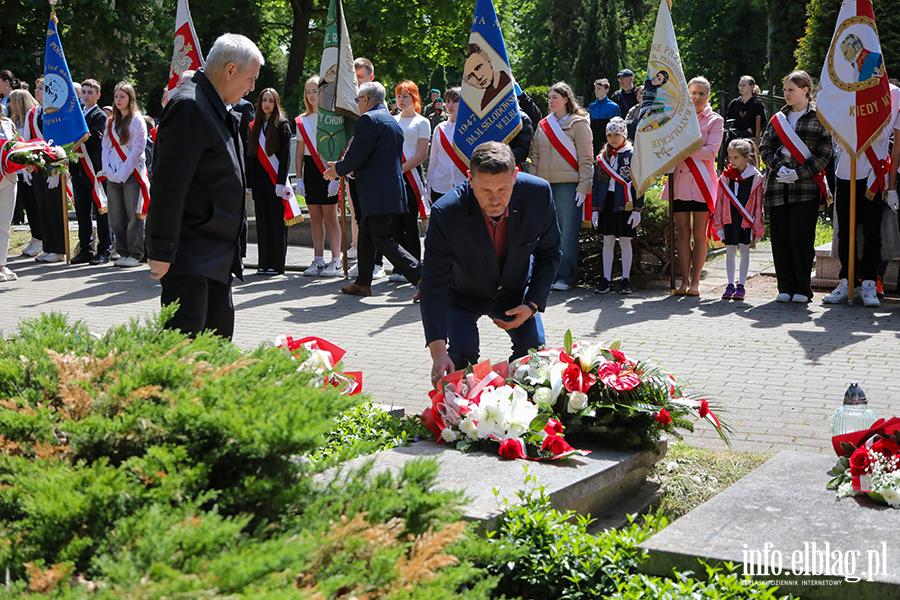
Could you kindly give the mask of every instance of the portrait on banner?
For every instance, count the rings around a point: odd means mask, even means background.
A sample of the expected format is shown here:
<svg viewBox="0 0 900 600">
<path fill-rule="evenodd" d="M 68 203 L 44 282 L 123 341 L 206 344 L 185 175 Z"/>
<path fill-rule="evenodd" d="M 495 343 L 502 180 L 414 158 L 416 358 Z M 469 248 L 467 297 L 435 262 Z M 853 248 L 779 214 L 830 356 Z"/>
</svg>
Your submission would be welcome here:
<svg viewBox="0 0 900 600">
<path fill-rule="evenodd" d="M 505 61 L 480 34 L 473 32 L 469 39 L 464 67 L 463 76 L 462 96 L 463 100 L 479 118 L 483 118 L 513 87 L 513 83 L 509 65 Z"/>
</svg>

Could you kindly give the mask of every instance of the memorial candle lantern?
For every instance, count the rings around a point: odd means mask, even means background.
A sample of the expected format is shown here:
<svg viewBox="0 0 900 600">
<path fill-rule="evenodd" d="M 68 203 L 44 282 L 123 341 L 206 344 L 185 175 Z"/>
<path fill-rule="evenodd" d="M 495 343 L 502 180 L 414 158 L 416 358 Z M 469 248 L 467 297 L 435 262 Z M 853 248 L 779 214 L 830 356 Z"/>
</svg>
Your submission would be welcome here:
<svg viewBox="0 0 900 600">
<path fill-rule="evenodd" d="M 844 395 L 843 405 L 836 410 L 832 418 L 832 437 L 869 429 L 877 421 L 874 413 L 869 409 L 866 396 L 864 392 L 857 383 L 851 383 Z"/>
</svg>

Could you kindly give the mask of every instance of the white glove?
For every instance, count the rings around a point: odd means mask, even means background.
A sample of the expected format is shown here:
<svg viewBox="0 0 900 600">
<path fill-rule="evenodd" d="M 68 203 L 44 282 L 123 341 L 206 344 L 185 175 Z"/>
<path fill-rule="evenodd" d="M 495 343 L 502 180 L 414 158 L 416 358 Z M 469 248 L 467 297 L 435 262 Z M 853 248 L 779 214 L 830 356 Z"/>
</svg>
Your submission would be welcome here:
<svg viewBox="0 0 900 600">
<path fill-rule="evenodd" d="M 587 195 L 583 193 L 576 193 L 575 197 L 576 201 L 576 205 L 577 207 L 581 207 L 584 203 L 586 199 Z"/>
<path fill-rule="evenodd" d="M 724 235 L 724 230 L 718 230 L 717 229 L 716 234 L 719 239 L 720 240 L 724 240 L 725 234 Z"/>
<path fill-rule="evenodd" d="M 23 171 L 23 180 L 27 185 L 31 186 L 33 177 L 32 173 L 26 172 L 28 171 Z"/>
<path fill-rule="evenodd" d="M 304 197 L 306 196 L 305 185 L 304 181 L 302 177 L 297 179 L 295 186 L 295 192 L 296 196 Z"/>
<path fill-rule="evenodd" d="M 285 196 L 285 186 L 278 183 L 275 187 L 275 192 L 276 196 L 280 198 L 284 198 Z"/>
<path fill-rule="evenodd" d="M 779 171 L 777 181 L 784 184 L 791 184 L 797 181 L 799 178 L 795 170 L 782 167 Z"/>
<path fill-rule="evenodd" d="M 96 172 L 96 177 L 99 181 L 103 178 L 108 178 L 108 175 L 106 169 L 102 169 Z"/>
<path fill-rule="evenodd" d="M 888 207 L 896 213 L 900 207 L 900 198 L 898 198 L 898 192 L 895 190 L 890 190 L 887 194 L 887 203 Z"/>
<path fill-rule="evenodd" d="M 327 196 L 330 197 L 337 195 L 339 192 L 339 180 L 335 179 L 335 180 L 330 181 L 328 187 Z"/>
<path fill-rule="evenodd" d="M 592 220 L 591 218 L 592 225 L 594 229 L 597 229 L 599 225 L 599 213 L 598 211 L 594 211 L 593 213 L 592 211 Z"/>
<path fill-rule="evenodd" d="M 60 175 L 56 174 L 48 177 L 48 189 L 54 189 L 58 187 L 60 183 Z"/>
<path fill-rule="evenodd" d="M 637 211 L 632 211 L 631 216 L 627 219 L 627 224 L 634 228 L 638 227 L 641 221 L 641 213 Z"/>
</svg>

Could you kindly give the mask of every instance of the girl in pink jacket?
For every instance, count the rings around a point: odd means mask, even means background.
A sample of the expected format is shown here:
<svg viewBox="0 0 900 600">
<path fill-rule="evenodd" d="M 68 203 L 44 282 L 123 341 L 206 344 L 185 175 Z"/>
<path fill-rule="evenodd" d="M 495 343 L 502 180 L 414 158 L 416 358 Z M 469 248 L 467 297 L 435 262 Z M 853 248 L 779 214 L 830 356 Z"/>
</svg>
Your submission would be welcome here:
<svg viewBox="0 0 900 600">
<path fill-rule="evenodd" d="M 742 138 L 732 140 L 728 147 L 729 166 L 723 173 L 718 182 L 716 203 L 713 218 L 714 228 L 719 238 L 723 240 L 726 247 L 726 268 L 728 279 L 728 284 L 721 298 L 726 299 L 743 300 L 745 296 L 745 282 L 749 266 L 749 253 L 750 243 L 760 240 L 765 233 L 764 210 L 764 179 L 757 169 L 757 151 L 752 141 Z M 738 245 L 741 251 L 741 259 L 738 283 L 735 288 L 735 261 Z"/>
</svg>

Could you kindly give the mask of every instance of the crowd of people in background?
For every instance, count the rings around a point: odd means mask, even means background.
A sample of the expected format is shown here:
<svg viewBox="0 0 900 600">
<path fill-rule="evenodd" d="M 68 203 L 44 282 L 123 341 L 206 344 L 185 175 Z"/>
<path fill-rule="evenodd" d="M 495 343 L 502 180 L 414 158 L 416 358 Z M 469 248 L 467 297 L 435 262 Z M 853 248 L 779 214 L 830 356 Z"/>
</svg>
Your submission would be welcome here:
<svg viewBox="0 0 900 600">
<path fill-rule="evenodd" d="M 842 265 L 840 285 L 823 301 L 844 302 L 848 294 L 849 237 L 840 228 L 849 218 L 848 198 L 850 185 L 863 185 L 872 168 L 862 156 L 856 182 L 850 182 L 848 161 L 815 115 L 812 78 L 798 70 L 784 78 L 784 106 L 770 123 L 753 77 L 740 77 L 737 96 L 718 115 L 710 104 L 710 82 L 699 76 L 689 81 L 689 93 L 700 124 L 702 146 L 674 168 L 666 183 L 664 198 L 672 197 L 681 280 L 677 295 L 698 296 L 710 235 L 727 245 L 728 283 L 723 299 L 744 299 L 749 246 L 765 234 L 762 214 L 768 215 L 780 302 L 809 302 L 813 296 L 810 281 L 816 223 L 824 196 L 821 178 L 835 174 L 837 246 Z M 619 293 L 631 293 L 632 239 L 638 234 L 644 198 L 634 198 L 630 166 L 638 125 L 661 82 L 635 86 L 633 71 L 622 69 L 614 93 L 606 77 L 594 81 L 595 99 L 583 109 L 569 84 L 560 81 L 548 88 L 546 118 L 528 94 L 518 95 L 522 129 L 508 144 L 520 169 L 550 182 L 561 236 L 561 260 L 552 290 L 567 290 L 578 284 L 579 232 L 583 221 L 591 221 L 602 241 L 602 277 L 596 293 L 611 292 L 615 243 L 619 243 L 622 265 Z M 255 205 L 259 276 L 284 274 L 287 239 L 283 202 L 292 196 L 305 198 L 311 225 L 315 258 L 302 274 L 309 277 L 342 276 L 338 184 L 325 176 L 329 167 L 319 157 L 314 144 L 318 113 L 319 77 L 313 76 L 304 83 L 303 113 L 293 121 L 286 118 L 278 93 L 270 87 L 259 92 L 255 107 L 244 99 L 230 107 L 240 113 L 247 191 Z M 71 263 L 135 267 L 145 261 L 144 228 L 155 124 L 137 108 L 134 86 L 122 81 L 113 89 L 111 105 L 100 108 L 103 91 L 94 79 L 86 79 L 77 87 L 91 136 L 85 147 L 107 192 L 109 213 L 100 214 L 93 197 L 92 176 L 80 165 L 72 165 L 72 199 L 78 222 L 79 248 Z M 419 225 L 432 205 L 468 178 L 452 152 L 461 88 L 431 89 L 424 107 L 416 82 L 402 80 L 382 103 L 402 131 L 403 210 L 391 221 L 392 237 L 416 265 L 423 260 Z M 58 178 L 36 172 L 5 174 L 0 189 L 0 226 L 13 222 L 16 207 L 27 216 L 32 239 L 22 253 L 45 263 L 63 262 L 62 193 Z M 881 228 L 883 210 L 896 210 L 896 152 L 885 203 L 866 201 L 856 203 L 865 241 L 858 274 L 863 304 L 877 307 L 883 268 Z M 43 80 L 38 79 L 31 88 L 6 70 L 0 72 L 0 94 L 3 116 L 0 141 L 20 134 L 27 139 L 41 137 Z M 369 244 L 372 257 L 360 257 L 358 186 L 351 172 L 348 182 L 352 229 L 347 258 L 359 260 L 350 276 L 359 276 L 359 266 L 372 264 L 371 280 L 386 277 L 379 243 Z M 691 169 L 698 166 L 722 184 L 713 203 L 704 196 Z M 354 63 L 359 86 L 375 81 L 375 66 L 363 57 Z M 894 118 L 882 135 L 885 148 L 897 124 L 898 88 L 892 87 Z M 793 156 L 783 136 L 802 139 L 809 155 Z M 291 143 L 296 144 L 295 183 L 289 181 Z M 0 238 L 0 252 L 4 263 L 9 240 L 8 225 Z M 0 281 L 17 278 L 7 266 L 0 263 Z M 390 278 L 401 283 L 409 280 L 397 271 Z M 185 72 L 178 86 L 191 79 L 192 72 Z M 734 269 L 740 249 L 740 268 Z M 326 240 L 331 252 L 325 260 Z"/>
</svg>

